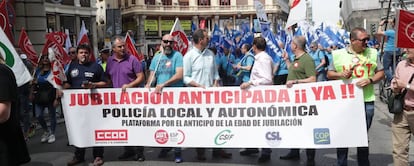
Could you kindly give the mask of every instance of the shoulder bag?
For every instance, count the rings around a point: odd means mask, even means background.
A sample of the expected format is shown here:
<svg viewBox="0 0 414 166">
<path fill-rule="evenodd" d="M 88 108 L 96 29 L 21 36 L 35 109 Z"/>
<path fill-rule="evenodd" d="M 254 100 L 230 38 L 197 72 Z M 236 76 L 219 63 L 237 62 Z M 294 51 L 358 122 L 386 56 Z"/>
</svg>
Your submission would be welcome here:
<svg viewBox="0 0 414 166">
<path fill-rule="evenodd" d="M 388 108 L 390 113 L 394 114 L 398 114 L 403 112 L 404 104 L 405 106 L 404 99 L 407 92 L 407 89 L 404 89 L 402 93 L 395 94 L 391 95 L 388 99 Z M 408 83 L 411 84 L 412 81 L 414 77 L 414 74 L 413 74 L 410 79 Z"/>
</svg>

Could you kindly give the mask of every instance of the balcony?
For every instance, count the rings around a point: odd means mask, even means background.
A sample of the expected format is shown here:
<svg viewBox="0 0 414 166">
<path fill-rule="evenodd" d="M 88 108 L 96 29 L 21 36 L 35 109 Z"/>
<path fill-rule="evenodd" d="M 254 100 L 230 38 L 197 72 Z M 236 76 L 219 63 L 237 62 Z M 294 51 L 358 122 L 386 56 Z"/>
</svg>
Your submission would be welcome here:
<svg viewBox="0 0 414 166">
<path fill-rule="evenodd" d="M 176 15 L 197 15 L 201 13 L 204 15 L 209 14 L 214 15 L 229 14 L 233 14 L 236 12 L 240 12 L 244 14 L 255 14 L 256 12 L 254 5 L 250 5 L 228 6 L 191 6 L 169 5 L 134 5 L 126 7 L 121 7 L 121 13 L 124 15 L 133 14 L 156 15 L 169 15 L 167 16 Z M 267 13 L 277 13 L 280 9 L 279 5 L 265 5 L 265 9 Z"/>
</svg>

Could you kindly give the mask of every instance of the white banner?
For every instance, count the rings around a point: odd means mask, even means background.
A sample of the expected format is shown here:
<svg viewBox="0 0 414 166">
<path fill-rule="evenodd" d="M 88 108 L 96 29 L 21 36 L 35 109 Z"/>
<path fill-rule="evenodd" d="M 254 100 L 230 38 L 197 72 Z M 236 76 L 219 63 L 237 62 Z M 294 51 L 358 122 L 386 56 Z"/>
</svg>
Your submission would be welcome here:
<svg viewBox="0 0 414 166">
<path fill-rule="evenodd" d="M 156 94 L 144 88 L 132 88 L 123 93 L 118 88 L 108 89 L 98 89 L 64 90 L 64 95 L 62 99 L 69 142 L 79 147 L 102 146 L 130 146 L 135 145 L 148 146 L 183 147 L 260 147 L 283 148 L 324 148 L 368 146 L 363 97 L 362 89 L 355 86 L 356 79 L 351 82 L 332 81 L 304 84 L 295 84 L 291 89 L 284 86 L 263 86 L 242 90 L 238 87 L 202 88 L 165 88 L 161 94 Z"/>
</svg>

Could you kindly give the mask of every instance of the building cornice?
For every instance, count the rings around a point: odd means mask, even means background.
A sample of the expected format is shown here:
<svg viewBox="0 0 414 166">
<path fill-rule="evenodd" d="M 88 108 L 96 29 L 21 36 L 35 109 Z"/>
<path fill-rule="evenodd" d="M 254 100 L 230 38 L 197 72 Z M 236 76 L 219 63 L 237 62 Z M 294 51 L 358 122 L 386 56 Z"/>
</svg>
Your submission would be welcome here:
<svg viewBox="0 0 414 166">
<path fill-rule="evenodd" d="M 96 16 L 96 14 L 97 8 L 93 7 L 79 7 L 75 6 L 63 5 L 51 3 L 45 3 L 45 9 L 46 13 L 59 13 L 73 15 L 83 15 Z"/>
</svg>

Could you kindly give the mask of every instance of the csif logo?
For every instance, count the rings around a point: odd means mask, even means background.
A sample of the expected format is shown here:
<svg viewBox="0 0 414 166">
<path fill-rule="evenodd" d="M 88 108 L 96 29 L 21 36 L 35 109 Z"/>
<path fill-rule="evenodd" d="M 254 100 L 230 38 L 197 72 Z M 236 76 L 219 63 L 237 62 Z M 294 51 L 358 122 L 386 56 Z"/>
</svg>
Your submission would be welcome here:
<svg viewBox="0 0 414 166">
<path fill-rule="evenodd" d="M 314 144 L 330 144 L 330 135 L 329 128 L 316 128 L 313 130 L 314 136 Z"/>
<path fill-rule="evenodd" d="M 95 130 L 95 140 L 98 141 L 119 141 L 128 140 L 128 131 L 126 130 Z"/>
<path fill-rule="evenodd" d="M 215 138 L 214 143 L 217 145 L 223 145 L 227 143 L 227 141 L 231 140 L 234 136 L 234 134 L 232 134 L 231 130 L 227 129 L 225 130 L 224 130 L 218 133 Z"/>
</svg>

